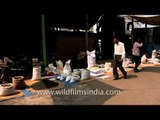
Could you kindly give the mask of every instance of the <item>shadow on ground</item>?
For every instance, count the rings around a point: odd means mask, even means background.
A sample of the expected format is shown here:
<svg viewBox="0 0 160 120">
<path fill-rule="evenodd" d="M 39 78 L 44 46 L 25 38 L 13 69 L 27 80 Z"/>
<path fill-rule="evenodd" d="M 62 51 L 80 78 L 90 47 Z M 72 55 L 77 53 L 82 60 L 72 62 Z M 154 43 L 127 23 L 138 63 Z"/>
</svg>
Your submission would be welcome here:
<svg viewBox="0 0 160 120">
<path fill-rule="evenodd" d="M 149 67 L 145 67 L 140 71 L 151 72 L 155 72 L 160 73 L 160 67 L 158 66 L 147 66 Z"/>
<path fill-rule="evenodd" d="M 93 80 L 95 81 L 91 81 L 85 84 L 82 84 L 71 87 L 67 87 L 60 90 L 58 91 L 62 93 L 57 95 L 52 96 L 53 101 L 55 105 L 102 105 L 108 100 L 112 97 L 119 94 L 122 90 L 118 88 L 112 86 L 102 82 L 98 80 Z"/>
<path fill-rule="evenodd" d="M 57 87 L 59 84 L 60 83 L 52 81 L 45 79 L 42 80 L 33 84 L 32 85 L 31 87 L 35 90 L 39 90 L 48 89 L 53 87 Z"/>
<path fill-rule="evenodd" d="M 133 79 L 137 78 L 137 75 L 128 75 L 126 79 Z"/>
</svg>

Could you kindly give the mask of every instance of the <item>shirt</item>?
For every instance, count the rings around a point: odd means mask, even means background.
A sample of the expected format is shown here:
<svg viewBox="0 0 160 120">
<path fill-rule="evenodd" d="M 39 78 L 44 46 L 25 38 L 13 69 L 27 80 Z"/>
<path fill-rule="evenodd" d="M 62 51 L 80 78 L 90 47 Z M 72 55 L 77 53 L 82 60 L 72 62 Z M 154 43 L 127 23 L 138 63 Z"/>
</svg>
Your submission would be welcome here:
<svg viewBox="0 0 160 120">
<path fill-rule="evenodd" d="M 10 63 L 13 61 L 7 57 L 3 57 L 3 59 L 0 59 L 0 65 L 3 64 L 3 65 L 7 65 L 8 61 Z M 0 68 L 1 68 L 1 67 L 0 66 Z"/>
<path fill-rule="evenodd" d="M 124 43 L 123 43 L 119 41 L 118 44 L 114 44 L 114 55 L 122 55 L 122 59 L 126 58 L 125 57 L 125 50 Z"/>
<path fill-rule="evenodd" d="M 140 47 L 144 46 L 143 45 L 143 43 L 134 42 L 136 43 L 133 44 L 132 53 L 132 54 L 136 56 L 140 56 Z"/>
</svg>

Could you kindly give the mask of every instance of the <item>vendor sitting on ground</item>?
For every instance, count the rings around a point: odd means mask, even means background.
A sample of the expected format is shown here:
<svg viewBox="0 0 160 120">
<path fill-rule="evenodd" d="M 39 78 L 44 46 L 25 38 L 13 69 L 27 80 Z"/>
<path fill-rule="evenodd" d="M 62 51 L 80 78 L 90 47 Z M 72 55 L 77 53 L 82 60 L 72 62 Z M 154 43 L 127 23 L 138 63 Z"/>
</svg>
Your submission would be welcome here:
<svg viewBox="0 0 160 120">
<path fill-rule="evenodd" d="M 10 65 L 12 62 L 12 60 L 5 56 L 1 55 L 0 56 L 0 83 L 5 83 L 5 80 L 4 80 L 8 73 Z"/>
</svg>

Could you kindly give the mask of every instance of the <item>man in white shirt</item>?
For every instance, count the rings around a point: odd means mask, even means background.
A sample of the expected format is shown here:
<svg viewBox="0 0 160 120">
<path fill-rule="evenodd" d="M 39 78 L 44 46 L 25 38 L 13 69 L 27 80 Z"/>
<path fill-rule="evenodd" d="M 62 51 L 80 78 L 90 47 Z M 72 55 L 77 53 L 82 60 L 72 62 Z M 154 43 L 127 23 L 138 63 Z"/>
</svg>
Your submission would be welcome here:
<svg viewBox="0 0 160 120">
<path fill-rule="evenodd" d="M 132 50 L 132 53 L 135 63 L 134 71 L 136 72 L 140 72 L 138 69 L 138 68 L 141 63 L 141 58 L 140 49 L 143 45 L 142 41 L 140 40 L 142 39 L 138 39 L 134 42 Z"/>
<path fill-rule="evenodd" d="M 114 47 L 114 57 L 113 66 L 113 70 L 114 80 L 115 80 L 119 79 L 119 75 L 117 69 L 118 66 L 120 70 L 124 76 L 125 80 L 127 76 L 127 73 L 123 67 L 122 65 L 123 61 L 125 58 L 125 50 L 124 43 L 120 42 L 118 37 L 113 37 Z"/>
</svg>

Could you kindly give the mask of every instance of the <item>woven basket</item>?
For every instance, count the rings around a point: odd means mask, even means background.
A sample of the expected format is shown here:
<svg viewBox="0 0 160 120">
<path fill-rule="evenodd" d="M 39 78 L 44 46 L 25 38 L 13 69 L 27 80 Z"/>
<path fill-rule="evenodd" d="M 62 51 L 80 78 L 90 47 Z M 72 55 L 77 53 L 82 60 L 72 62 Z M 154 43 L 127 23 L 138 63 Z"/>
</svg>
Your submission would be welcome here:
<svg viewBox="0 0 160 120">
<path fill-rule="evenodd" d="M 0 94 L 1 96 L 5 96 L 13 94 L 17 92 L 13 87 L 13 84 L 11 83 L 3 83 L 5 84 L 0 84 Z"/>
<path fill-rule="evenodd" d="M 26 83 L 24 81 L 24 76 L 16 76 L 12 77 L 13 88 L 14 87 L 16 89 L 23 89 L 27 87 Z"/>
</svg>

